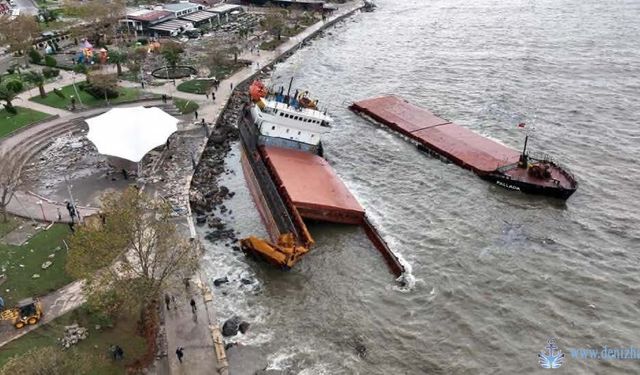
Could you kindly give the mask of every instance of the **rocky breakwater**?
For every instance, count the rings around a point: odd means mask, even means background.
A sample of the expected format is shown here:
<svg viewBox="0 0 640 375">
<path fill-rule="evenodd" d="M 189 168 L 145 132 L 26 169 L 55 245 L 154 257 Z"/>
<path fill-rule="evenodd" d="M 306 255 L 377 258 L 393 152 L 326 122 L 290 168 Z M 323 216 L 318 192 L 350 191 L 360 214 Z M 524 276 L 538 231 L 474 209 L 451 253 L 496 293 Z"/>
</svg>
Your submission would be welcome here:
<svg viewBox="0 0 640 375">
<path fill-rule="evenodd" d="M 221 215 L 230 213 L 224 205 L 224 201 L 236 194 L 223 185 L 219 185 L 218 176 L 229 172 L 225 167 L 225 159 L 231 148 L 231 144 L 239 139 L 237 124 L 247 98 L 244 93 L 249 88 L 246 84 L 237 88 L 228 103 L 225 109 L 221 114 L 208 140 L 192 180 L 190 192 L 190 203 L 198 225 L 208 225 L 211 231 L 207 233 L 206 238 L 211 241 L 226 240 L 233 244 L 234 250 L 240 250 L 234 230 L 226 228 L 224 221 Z"/>
</svg>

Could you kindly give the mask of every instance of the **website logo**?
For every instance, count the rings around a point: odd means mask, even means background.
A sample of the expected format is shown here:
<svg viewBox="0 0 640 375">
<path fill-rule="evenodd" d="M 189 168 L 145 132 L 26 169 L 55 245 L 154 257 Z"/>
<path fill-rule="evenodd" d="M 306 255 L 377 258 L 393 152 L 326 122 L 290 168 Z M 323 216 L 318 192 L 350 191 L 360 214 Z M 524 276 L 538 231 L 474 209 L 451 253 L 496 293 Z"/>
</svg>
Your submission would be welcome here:
<svg viewBox="0 0 640 375">
<path fill-rule="evenodd" d="M 555 338 L 550 338 L 545 346 L 545 350 L 541 351 L 538 355 L 538 359 L 539 363 L 542 368 L 553 369 L 560 368 L 564 362 L 565 354 L 557 347 Z"/>
</svg>

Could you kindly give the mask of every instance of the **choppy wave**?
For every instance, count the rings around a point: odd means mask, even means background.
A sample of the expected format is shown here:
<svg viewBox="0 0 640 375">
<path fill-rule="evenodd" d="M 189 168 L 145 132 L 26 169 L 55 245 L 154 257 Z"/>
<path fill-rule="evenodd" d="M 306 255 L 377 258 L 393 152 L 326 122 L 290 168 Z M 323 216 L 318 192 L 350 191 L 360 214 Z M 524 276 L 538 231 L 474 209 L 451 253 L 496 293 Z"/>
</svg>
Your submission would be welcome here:
<svg viewBox="0 0 640 375">
<path fill-rule="evenodd" d="M 638 245 L 640 214 L 638 119 L 640 115 L 640 21 L 640 3 L 634 0 L 490 1 L 435 0 L 427 2 L 379 0 L 377 12 L 357 15 L 336 27 L 277 67 L 274 78 L 285 84 L 295 71 L 297 87 L 308 89 L 327 105 L 336 122 L 324 145 L 329 162 L 373 218 L 390 245 L 411 266 L 416 286 L 398 291 L 384 263 L 360 229 L 320 224 L 309 225 L 318 245 L 291 272 L 283 273 L 247 260 L 224 247 L 210 248 L 211 278 L 227 272 L 237 276 L 247 273 L 259 281 L 257 289 L 238 289 L 224 297 L 215 289 L 223 317 L 240 312 L 256 318 L 245 340 L 272 354 L 264 363 L 305 373 L 420 374 L 532 373 L 538 369 L 536 358 L 549 337 L 557 337 L 560 348 L 602 345 L 637 346 L 640 282 Z M 536 127 L 530 149 L 548 152 L 568 165 L 581 182 L 578 192 L 566 203 L 520 194 L 488 184 L 467 171 L 424 154 L 399 137 L 374 126 L 345 109 L 350 101 L 392 92 L 519 150 L 523 133 L 515 127 L 521 121 Z M 233 199 L 234 224 L 243 235 L 263 230 L 247 193 L 242 193 L 242 177 L 237 171 L 229 183 L 238 194 Z M 638 372 L 634 361 L 605 362 L 568 360 L 562 368 L 571 374 L 610 374 Z M 237 167 L 237 157 L 229 158 L 228 165 Z M 252 335 L 264 338 L 251 343 Z"/>
</svg>

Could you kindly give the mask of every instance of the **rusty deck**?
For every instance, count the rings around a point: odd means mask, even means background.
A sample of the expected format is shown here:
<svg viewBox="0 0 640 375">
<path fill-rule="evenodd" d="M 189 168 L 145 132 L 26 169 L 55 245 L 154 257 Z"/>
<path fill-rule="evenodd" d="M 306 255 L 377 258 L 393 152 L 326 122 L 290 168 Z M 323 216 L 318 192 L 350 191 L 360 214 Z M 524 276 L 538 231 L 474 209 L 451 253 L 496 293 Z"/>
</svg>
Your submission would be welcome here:
<svg viewBox="0 0 640 375">
<path fill-rule="evenodd" d="M 386 96 L 355 102 L 351 108 L 356 111 L 362 113 L 406 136 L 416 142 L 465 168 L 470 169 L 480 175 L 490 173 L 501 167 L 512 164 L 517 163 L 520 156 L 519 152 L 447 120 L 437 116 L 428 110 L 413 105 L 400 98 L 392 96 Z"/>
<path fill-rule="evenodd" d="M 285 148 L 262 146 L 261 151 L 266 165 L 276 182 L 290 198 L 296 208 L 303 218 L 346 224 L 362 224 L 364 219 L 364 210 L 325 159 L 311 153 Z"/>
</svg>

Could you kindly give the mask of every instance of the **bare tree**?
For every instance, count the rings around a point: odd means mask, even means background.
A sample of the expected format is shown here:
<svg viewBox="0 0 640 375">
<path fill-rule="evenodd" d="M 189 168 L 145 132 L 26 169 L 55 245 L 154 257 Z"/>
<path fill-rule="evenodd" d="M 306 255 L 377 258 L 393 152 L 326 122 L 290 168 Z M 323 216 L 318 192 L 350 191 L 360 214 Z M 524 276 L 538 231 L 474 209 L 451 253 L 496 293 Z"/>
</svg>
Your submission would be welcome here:
<svg viewBox="0 0 640 375">
<path fill-rule="evenodd" d="M 70 30 L 75 37 L 87 37 L 97 46 L 108 44 L 108 39 L 116 36 L 119 25 L 119 20 L 124 17 L 126 10 L 126 2 L 123 0 L 103 1 L 99 0 L 65 0 L 63 7 L 67 15 L 74 16 L 81 20 L 73 27 Z"/>
<path fill-rule="evenodd" d="M 32 45 L 34 38 L 36 38 L 39 32 L 39 26 L 34 17 L 26 15 L 21 15 L 11 20 L 8 16 L 0 16 L 0 42 L 4 42 L 10 46 L 10 50 L 14 52 L 21 53 L 25 55 L 26 62 L 28 62 L 28 54 L 24 53 L 30 46 Z"/>
<path fill-rule="evenodd" d="M 13 198 L 16 190 L 20 183 L 21 168 L 17 168 L 16 163 L 4 153 L 0 158 L 3 162 L 3 164 L 0 168 L 0 212 L 3 222 L 7 222 L 8 218 L 7 211 L 7 207 Z"/>
<path fill-rule="evenodd" d="M 108 297 L 110 306 L 118 305 L 143 309 L 155 300 L 170 281 L 194 273 L 198 254 L 192 243 L 180 235 L 171 217 L 171 208 L 166 202 L 152 198 L 134 188 L 130 188 L 121 193 L 107 193 L 102 200 L 103 224 L 95 226 L 85 225 L 78 229 L 70 240 L 70 248 L 66 268 L 74 276 L 87 278 L 87 289 L 90 303 L 104 306 Z"/>
</svg>

